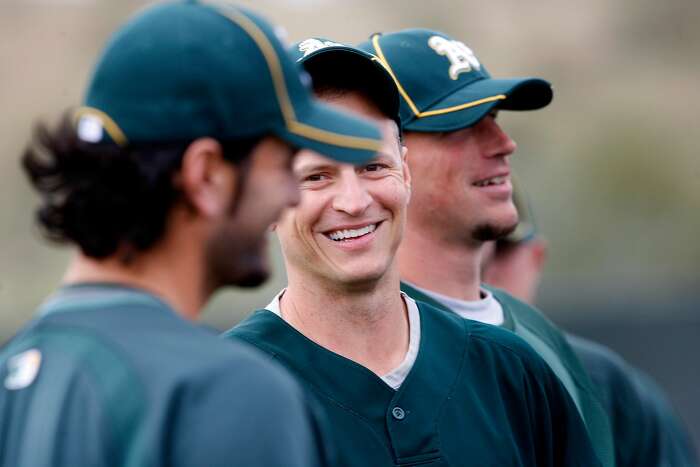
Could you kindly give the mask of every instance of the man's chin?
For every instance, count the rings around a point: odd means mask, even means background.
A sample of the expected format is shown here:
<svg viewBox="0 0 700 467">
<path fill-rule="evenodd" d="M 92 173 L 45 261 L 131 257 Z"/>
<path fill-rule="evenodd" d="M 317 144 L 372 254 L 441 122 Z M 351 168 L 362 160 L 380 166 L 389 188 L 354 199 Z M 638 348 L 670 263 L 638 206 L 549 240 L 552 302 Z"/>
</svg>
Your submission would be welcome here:
<svg viewBox="0 0 700 467">
<path fill-rule="evenodd" d="M 374 289 L 380 281 L 384 278 L 387 273 L 387 268 L 380 266 L 372 267 L 368 265 L 363 271 L 347 271 L 336 278 L 337 285 L 348 291 L 358 292 L 359 291 L 365 291 Z"/>
</svg>

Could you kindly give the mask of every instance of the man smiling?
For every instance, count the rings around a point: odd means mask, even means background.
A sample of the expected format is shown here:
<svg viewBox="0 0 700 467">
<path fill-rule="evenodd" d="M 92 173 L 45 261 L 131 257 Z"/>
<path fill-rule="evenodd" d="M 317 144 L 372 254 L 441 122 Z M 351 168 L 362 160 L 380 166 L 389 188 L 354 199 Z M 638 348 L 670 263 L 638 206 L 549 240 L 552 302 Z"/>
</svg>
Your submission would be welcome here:
<svg viewBox="0 0 700 467">
<path fill-rule="evenodd" d="M 300 194 L 290 164 L 299 146 L 321 150 L 344 161 L 365 161 L 379 149 L 380 133 L 376 125 L 333 110 L 314 99 L 279 39 L 275 27 L 256 14 L 226 2 L 182 0 L 157 3 L 137 13 L 112 36 L 96 64 L 82 106 L 69 112 L 57 129 L 41 126 L 22 159 L 24 170 L 41 200 L 35 217 L 48 238 L 76 248 L 61 285 L 42 305 L 34 318 L 0 350 L 0 467 L 207 466 L 308 467 L 326 465 L 325 444 L 317 440 L 317 421 L 301 388 L 288 373 L 248 346 L 229 344 L 186 320 L 195 320 L 212 294 L 227 285 L 255 286 L 267 278 L 264 233 L 286 207 L 297 203 Z"/>
<path fill-rule="evenodd" d="M 383 145 L 373 160 L 360 166 L 334 162 L 317 153 L 302 151 L 292 165 L 302 190 L 300 205 L 287 211 L 276 227 L 288 273 L 288 285 L 272 302 L 226 334 L 227 338 L 244 340 L 265 351 L 294 372 L 309 391 L 318 398 L 330 421 L 328 434 L 343 466 L 507 466 L 516 465 L 559 466 L 586 466 L 599 465 L 574 404 L 552 371 L 519 337 L 495 327 L 483 325 L 416 302 L 401 293 L 395 254 L 402 239 L 412 185 L 397 125 L 396 91 L 382 65 L 370 54 L 318 38 L 316 51 L 308 40 L 303 42 L 304 64 L 312 76 L 316 93 L 328 102 L 376 120 L 383 128 Z M 372 99 L 378 87 L 393 93 L 394 99 Z"/>
<path fill-rule="evenodd" d="M 560 379 L 579 409 L 599 458 L 605 467 L 615 465 L 612 431 L 601 400 L 578 358 L 560 330 L 538 311 L 503 292 L 482 287 L 480 271 L 484 242 L 504 236 L 517 226 L 518 214 L 511 197 L 510 160 L 516 149 L 516 144 L 495 120 L 499 110 L 534 110 L 547 106 L 553 98 L 551 84 L 540 78 L 493 78 L 467 45 L 440 32 L 426 29 L 408 29 L 401 31 L 374 35 L 359 47 L 377 55 L 390 72 L 401 92 L 401 119 L 409 152 L 408 163 L 414 176 L 413 194 L 409 210 L 406 235 L 397 254 L 404 291 L 412 297 L 465 318 L 500 326 L 512 331 L 524 339 L 538 352 Z"/>
</svg>

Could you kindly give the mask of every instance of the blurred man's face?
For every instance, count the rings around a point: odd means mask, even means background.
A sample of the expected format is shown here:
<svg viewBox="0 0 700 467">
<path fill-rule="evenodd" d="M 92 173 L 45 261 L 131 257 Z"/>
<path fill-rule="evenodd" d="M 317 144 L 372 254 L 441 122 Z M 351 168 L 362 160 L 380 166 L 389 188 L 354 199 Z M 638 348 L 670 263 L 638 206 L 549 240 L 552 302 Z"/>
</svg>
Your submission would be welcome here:
<svg viewBox="0 0 700 467">
<path fill-rule="evenodd" d="M 494 239 L 510 232 L 517 224 L 517 212 L 512 202 L 509 156 L 516 150 L 516 143 L 497 125 L 495 111 L 485 117 L 472 127 L 448 133 L 423 133 L 411 132 L 406 134 L 406 143 L 409 152 L 408 161 L 414 179 L 409 218 L 412 228 L 416 226 L 450 242 L 470 243 L 479 244 L 483 241 Z"/>
<path fill-rule="evenodd" d="M 281 243 L 290 278 L 294 275 L 338 287 L 350 287 L 373 283 L 381 279 L 394 264 L 394 257 L 403 233 L 406 209 L 410 193 L 409 175 L 397 139 L 396 125 L 391 120 L 384 118 L 374 106 L 361 95 L 352 93 L 339 97 L 334 97 L 332 103 L 377 120 L 383 127 L 383 147 L 372 161 L 358 166 L 336 162 L 311 151 L 301 151 L 295 159 L 293 166 L 301 191 L 301 200 L 298 206 L 285 212 L 276 229 Z"/>
<path fill-rule="evenodd" d="M 525 242 L 513 243 L 487 242 L 487 247 L 483 250 L 482 265 L 482 282 L 500 288 L 519 299 L 533 305 L 536 297 L 546 255 L 546 246 L 543 239 L 537 237 Z"/>
<path fill-rule="evenodd" d="M 243 171 L 236 182 L 244 184 L 236 199 L 231 202 L 230 216 L 221 222 L 212 235 L 208 244 L 207 257 L 211 272 L 211 281 L 216 285 L 233 285 L 247 287 L 253 287 L 261 284 L 268 278 L 270 271 L 267 255 L 267 233 L 271 225 L 278 220 L 283 209 L 296 205 L 299 200 L 299 191 L 291 166 L 295 152 L 289 145 L 274 137 L 269 137 L 262 140 L 253 150 L 249 158 L 247 171 Z"/>
</svg>

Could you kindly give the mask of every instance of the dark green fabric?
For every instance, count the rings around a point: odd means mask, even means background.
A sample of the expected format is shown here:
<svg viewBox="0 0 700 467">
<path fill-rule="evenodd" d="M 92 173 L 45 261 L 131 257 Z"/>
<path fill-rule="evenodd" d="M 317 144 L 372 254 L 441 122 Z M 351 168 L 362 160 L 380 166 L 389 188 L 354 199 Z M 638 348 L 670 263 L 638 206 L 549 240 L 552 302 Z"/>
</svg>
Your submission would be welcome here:
<svg viewBox="0 0 700 467">
<path fill-rule="evenodd" d="M 34 384 L 25 389 L 9 395 L 5 403 L 11 404 L 22 426 L 19 430 L 37 446 L 52 446 L 55 442 L 55 438 L 67 423 L 74 426 L 84 423 L 98 433 L 104 430 L 93 424 L 90 417 L 99 417 L 102 424 L 109 427 L 109 436 L 96 439 L 87 429 L 83 434 L 93 439 L 94 443 L 89 448 L 92 452 L 75 452 L 80 449 L 76 444 L 65 446 L 61 457 L 68 459 L 86 456 L 93 458 L 98 457 L 106 465 L 143 466 L 138 460 L 148 456 L 143 443 L 131 442 L 132 439 L 144 440 L 136 431 L 142 426 L 145 408 L 145 389 L 131 367 L 112 349 L 103 345 L 93 336 L 70 329 L 58 328 L 32 333 L 25 338 L 14 341 L 4 350 L 3 355 L 15 355 L 33 348 L 40 348 L 50 363 L 42 362 L 41 377 L 50 384 Z M 56 452 L 50 449 L 21 449 L 20 444 L 8 445 L 8 459 L 15 459 L 18 465 L 52 465 Z M 80 403 L 90 408 L 79 409 L 74 407 L 78 395 L 82 395 Z M 70 395 L 58 392 L 63 388 L 67 388 L 74 393 Z M 80 380 L 86 386 L 82 388 L 76 384 L 76 380 Z M 17 411 L 17 407 L 25 407 L 26 411 Z M 64 411 L 63 406 L 74 408 Z"/>
<path fill-rule="evenodd" d="M 585 367 L 595 386 L 601 393 L 608 414 L 610 418 L 615 439 L 615 453 L 618 467 L 698 467 L 698 458 L 686 429 L 660 387 L 644 373 L 628 364 L 617 354 L 607 347 L 577 336 L 567 335 L 567 339 Z"/>
<path fill-rule="evenodd" d="M 0 353 L 0 467 L 120 466 L 125 467 L 262 465 L 307 467 L 322 465 L 322 452 L 308 400 L 301 389 L 284 370 L 264 355 L 247 346 L 226 342 L 182 319 L 156 298 L 143 292 L 121 287 L 85 285 L 63 289 L 42 307 L 41 314 L 9 342 Z M 43 355 L 37 376 L 30 385 L 19 389 L 8 388 L 8 359 L 28 349 L 37 349 Z"/>
<path fill-rule="evenodd" d="M 548 105 L 552 99 L 552 87 L 547 81 L 537 78 L 494 79 L 471 51 L 463 43 L 456 41 L 441 32 L 425 29 L 407 29 L 401 31 L 374 35 L 367 41 L 361 43 L 357 47 L 379 57 L 391 71 L 397 83 L 402 88 L 401 111 L 402 124 L 405 131 L 428 132 L 454 131 L 474 125 L 495 107 L 506 110 L 534 110 Z"/>
<path fill-rule="evenodd" d="M 580 417 L 565 389 L 543 360 L 518 337 L 499 328 L 461 319 L 455 315 L 418 303 L 421 325 L 420 347 L 415 365 L 397 392 L 368 369 L 318 345 L 301 334 L 272 312 L 259 310 L 223 336 L 251 343 L 275 358 L 291 370 L 323 406 L 329 421 L 330 436 L 339 455 L 339 466 L 495 466 L 590 466 L 599 465 Z"/>
<path fill-rule="evenodd" d="M 273 26 L 255 13 L 223 1 L 176 0 L 157 4 L 140 12 L 114 34 L 98 61 L 86 92 L 85 107 L 79 109 L 76 118 L 81 135 L 87 135 L 90 143 L 114 142 L 121 145 L 170 141 L 189 141 L 202 137 L 212 137 L 226 141 L 274 134 L 297 147 L 308 148 L 345 162 L 361 162 L 373 157 L 380 146 L 381 135 L 377 127 L 368 121 L 336 110 L 313 99 L 309 87 L 302 83 L 298 67 L 288 55 Z"/>
<path fill-rule="evenodd" d="M 487 287 L 502 306 L 504 314 L 504 327 L 518 335 L 531 345 L 549 365 L 564 385 L 580 411 L 597 454 L 604 466 L 615 466 L 614 442 L 609 420 L 600 397 L 594 388 L 585 370 L 564 337 L 562 332 L 542 314 L 533 308 L 498 289 Z M 450 311 L 449 308 L 406 283 L 402 283 L 401 289 L 414 299 L 426 302 L 443 310 Z"/>
</svg>

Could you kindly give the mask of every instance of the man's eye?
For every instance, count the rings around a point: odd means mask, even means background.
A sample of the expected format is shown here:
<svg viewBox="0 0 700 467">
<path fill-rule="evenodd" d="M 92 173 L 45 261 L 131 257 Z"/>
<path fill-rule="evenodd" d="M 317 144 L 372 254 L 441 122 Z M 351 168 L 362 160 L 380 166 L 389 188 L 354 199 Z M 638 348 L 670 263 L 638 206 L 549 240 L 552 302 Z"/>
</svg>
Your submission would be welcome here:
<svg viewBox="0 0 700 467">
<path fill-rule="evenodd" d="M 311 174 L 304 177 L 302 181 L 307 182 L 312 182 L 325 180 L 327 177 L 326 175 L 321 173 L 316 173 L 318 174 Z"/>
<path fill-rule="evenodd" d="M 371 164 L 369 164 L 364 167 L 364 170 L 370 172 L 375 172 L 383 169 L 387 167 L 383 164 L 375 163 Z"/>
</svg>

